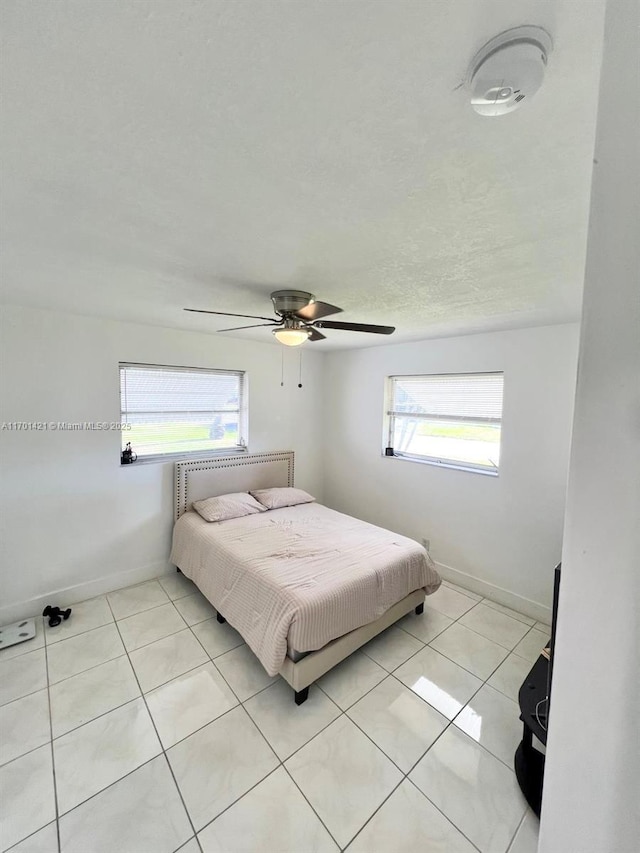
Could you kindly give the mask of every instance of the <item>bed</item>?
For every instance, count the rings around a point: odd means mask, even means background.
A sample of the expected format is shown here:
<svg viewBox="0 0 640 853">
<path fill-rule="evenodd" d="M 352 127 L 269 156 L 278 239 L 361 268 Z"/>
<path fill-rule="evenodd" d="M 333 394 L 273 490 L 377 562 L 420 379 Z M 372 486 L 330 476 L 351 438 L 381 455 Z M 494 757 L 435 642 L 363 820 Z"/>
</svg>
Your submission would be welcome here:
<svg viewBox="0 0 640 853">
<path fill-rule="evenodd" d="M 270 510 L 240 518 L 210 523 L 191 509 L 194 502 L 212 496 L 294 485 L 294 453 L 286 451 L 176 463 L 176 503 L 171 562 L 196 584 L 217 611 L 219 622 L 228 621 L 242 636 L 270 675 L 280 674 L 294 690 L 297 705 L 306 700 L 311 683 L 411 610 L 422 613 L 425 595 L 434 592 L 442 583 L 425 549 L 412 540 L 312 502 Z"/>
</svg>

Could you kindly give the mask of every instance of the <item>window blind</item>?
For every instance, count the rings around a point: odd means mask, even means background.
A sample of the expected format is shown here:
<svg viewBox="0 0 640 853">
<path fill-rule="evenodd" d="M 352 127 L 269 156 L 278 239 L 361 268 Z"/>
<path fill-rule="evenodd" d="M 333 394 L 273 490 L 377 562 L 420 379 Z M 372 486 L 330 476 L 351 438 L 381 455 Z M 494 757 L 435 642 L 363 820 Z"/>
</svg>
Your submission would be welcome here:
<svg viewBox="0 0 640 853">
<path fill-rule="evenodd" d="M 499 467 L 504 373 L 492 373 L 401 376 L 389 376 L 389 407 L 387 411 L 388 444 L 384 455 L 402 457 L 469 470 L 478 470 L 496 475 Z"/>
<path fill-rule="evenodd" d="M 503 385 L 503 373 L 415 376 L 392 376 L 392 396 L 390 414 L 411 414 L 418 417 L 487 423 L 500 422 L 502 415 Z"/>
<path fill-rule="evenodd" d="M 130 427 L 122 432 L 123 444 L 130 442 L 139 457 L 245 447 L 241 418 L 244 410 L 244 372 L 121 363 L 120 371 L 121 420 Z"/>
</svg>

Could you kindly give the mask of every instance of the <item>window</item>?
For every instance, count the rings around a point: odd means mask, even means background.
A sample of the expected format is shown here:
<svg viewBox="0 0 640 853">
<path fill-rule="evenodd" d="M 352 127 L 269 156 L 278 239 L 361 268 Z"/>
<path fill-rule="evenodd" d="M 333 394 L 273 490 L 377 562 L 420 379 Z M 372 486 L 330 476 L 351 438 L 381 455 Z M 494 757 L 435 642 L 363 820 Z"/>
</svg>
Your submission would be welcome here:
<svg viewBox="0 0 640 853">
<path fill-rule="evenodd" d="M 246 449 L 246 381 L 244 372 L 134 364 L 120 364 L 121 420 L 131 428 L 122 431 L 123 449 L 128 441 L 139 458 L 163 457 L 170 454 L 200 453 Z"/>
<path fill-rule="evenodd" d="M 388 455 L 411 458 L 448 466 L 497 474 L 499 466 L 503 390 L 503 373 L 480 373 L 460 375 L 389 376 L 387 421 L 388 429 Z"/>
</svg>

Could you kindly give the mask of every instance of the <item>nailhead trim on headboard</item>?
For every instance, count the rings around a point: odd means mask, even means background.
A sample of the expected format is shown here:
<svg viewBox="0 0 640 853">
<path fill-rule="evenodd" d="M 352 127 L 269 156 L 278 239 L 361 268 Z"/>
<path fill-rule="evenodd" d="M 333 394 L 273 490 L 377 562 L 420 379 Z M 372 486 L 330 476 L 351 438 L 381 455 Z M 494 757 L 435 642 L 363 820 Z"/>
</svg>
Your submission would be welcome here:
<svg viewBox="0 0 640 853">
<path fill-rule="evenodd" d="M 220 457 L 175 463 L 175 507 L 174 516 L 176 521 L 187 510 L 188 500 L 188 494 L 189 474 L 195 472 L 226 468 L 238 467 L 276 461 L 285 461 L 288 465 L 288 486 L 292 487 L 294 483 L 294 451 L 276 451 L 229 457 Z"/>
</svg>

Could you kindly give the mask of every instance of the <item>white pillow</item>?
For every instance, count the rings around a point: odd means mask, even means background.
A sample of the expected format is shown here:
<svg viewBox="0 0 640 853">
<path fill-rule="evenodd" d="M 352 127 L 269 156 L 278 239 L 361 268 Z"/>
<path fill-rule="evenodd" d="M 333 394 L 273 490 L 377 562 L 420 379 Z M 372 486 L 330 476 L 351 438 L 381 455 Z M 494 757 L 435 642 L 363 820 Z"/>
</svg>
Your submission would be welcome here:
<svg viewBox="0 0 640 853">
<path fill-rule="evenodd" d="M 191 507 L 207 522 L 217 522 L 264 512 L 266 508 L 257 501 L 248 493 L 234 493 L 212 497 L 194 502 Z"/>
<path fill-rule="evenodd" d="M 251 491 L 249 493 L 267 509 L 275 509 L 307 503 L 315 501 L 315 498 L 304 491 L 300 489 L 289 487 L 282 487 Z"/>
</svg>

